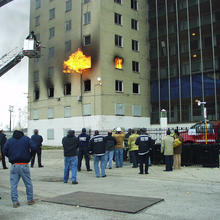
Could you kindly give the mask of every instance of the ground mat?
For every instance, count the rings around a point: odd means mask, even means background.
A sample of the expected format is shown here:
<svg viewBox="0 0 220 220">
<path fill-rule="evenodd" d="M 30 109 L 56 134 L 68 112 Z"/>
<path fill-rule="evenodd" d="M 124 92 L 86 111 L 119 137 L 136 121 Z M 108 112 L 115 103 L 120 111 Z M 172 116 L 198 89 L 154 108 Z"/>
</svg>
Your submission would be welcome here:
<svg viewBox="0 0 220 220">
<path fill-rule="evenodd" d="M 123 212 L 130 213 L 134 213 L 134 214 L 138 212 L 159 202 L 163 201 L 163 199 L 154 198 L 142 197 L 126 196 L 110 194 L 99 193 L 87 192 L 78 191 L 73 193 L 63 195 L 51 198 L 43 199 L 42 201 L 46 202 L 50 202 L 52 203 L 68 205 L 85 207 L 105 210 Z"/>
</svg>

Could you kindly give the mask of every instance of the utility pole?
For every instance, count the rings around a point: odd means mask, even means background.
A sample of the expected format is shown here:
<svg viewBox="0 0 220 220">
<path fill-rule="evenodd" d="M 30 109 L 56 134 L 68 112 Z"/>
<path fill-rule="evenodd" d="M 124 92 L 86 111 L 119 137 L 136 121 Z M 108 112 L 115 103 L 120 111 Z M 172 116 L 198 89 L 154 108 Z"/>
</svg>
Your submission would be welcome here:
<svg viewBox="0 0 220 220">
<path fill-rule="evenodd" d="M 10 133 L 12 129 L 11 128 L 11 116 L 14 109 L 14 106 L 10 105 L 9 106 L 10 119 L 10 124 L 9 122 L 10 131 Z"/>
</svg>

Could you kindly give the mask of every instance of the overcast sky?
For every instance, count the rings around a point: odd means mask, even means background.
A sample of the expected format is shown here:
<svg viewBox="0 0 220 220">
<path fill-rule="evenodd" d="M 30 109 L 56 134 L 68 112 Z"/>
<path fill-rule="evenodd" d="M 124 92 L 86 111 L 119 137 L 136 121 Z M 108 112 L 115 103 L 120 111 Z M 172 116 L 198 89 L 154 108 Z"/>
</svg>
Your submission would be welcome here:
<svg viewBox="0 0 220 220">
<path fill-rule="evenodd" d="M 26 56 L 22 61 L 0 78 L 0 127 L 5 127 L 9 125 L 9 115 L 8 108 L 9 110 L 9 105 L 13 105 L 15 112 L 13 116 L 13 127 L 18 123 L 18 108 L 24 109 L 27 104 L 28 80 L 28 59 Z M 30 0 L 14 0 L 0 8 L 0 58 L 6 53 L 11 50 L 17 47 L 22 49 L 24 39 L 28 35 L 29 29 L 29 14 Z"/>
</svg>

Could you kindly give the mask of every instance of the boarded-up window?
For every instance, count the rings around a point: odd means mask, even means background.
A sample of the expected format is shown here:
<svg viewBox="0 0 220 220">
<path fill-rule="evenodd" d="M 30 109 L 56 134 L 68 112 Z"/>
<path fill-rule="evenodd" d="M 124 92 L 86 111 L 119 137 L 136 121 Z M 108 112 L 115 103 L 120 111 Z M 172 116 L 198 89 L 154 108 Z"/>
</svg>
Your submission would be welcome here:
<svg viewBox="0 0 220 220">
<path fill-rule="evenodd" d="M 48 119 L 53 119 L 54 117 L 54 109 L 52 108 L 48 108 Z"/>
<path fill-rule="evenodd" d="M 54 140 L 54 129 L 47 129 L 47 140 Z"/>
<path fill-rule="evenodd" d="M 67 118 L 67 117 L 71 117 L 71 107 L 69 106 L 65 106 L 64 109 L 64 117 Z"/>
<path fill-rule="evenodd" d="M 33 118 L 34 120 L 38 120 L 39 118 L 38 114 L 38 110 L 36 109 L 34 109 L 33 112 Z"/>
<path fill-rule="evenodd" d="M 132 112 L 133 116 L 141 116 L 142 112 L 141 111 L 141 106 L 139 105 L 133 105 L 132 108 Z"/>
<path fill-rule="evenodd" d="M 91 104 L 84 104 L 83 107 L 83 115 L 86 116 L 91 115 Z"/>
<path fill-rule="evenodd" d="M 115 104 L 115 115 L 125 115 L 125 105 L 123 104 Z"/>
</svg>

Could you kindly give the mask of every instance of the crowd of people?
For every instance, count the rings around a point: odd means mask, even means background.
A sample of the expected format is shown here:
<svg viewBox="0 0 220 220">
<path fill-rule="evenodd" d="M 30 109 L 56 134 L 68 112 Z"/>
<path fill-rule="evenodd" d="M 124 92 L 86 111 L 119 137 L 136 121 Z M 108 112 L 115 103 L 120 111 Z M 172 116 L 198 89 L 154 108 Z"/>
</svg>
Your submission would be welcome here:
<svg viewBox="0 0 220 220">
<path fill-rule="evenodd" d="M 115 160 L 115 168 L 123 168 L 123 161 L 127 159 L 128 153 L 132 168 L 139 168 L 139 174 L 149 174 L 148 169 L 150 161 L 150 152 L 153 146 L 154 142 L 144 127 L 136 132 L 134 129 L 129 129 L 126 135 L 119 126 L 114 132 L 110 130 L 107 135 L 101 135 L 97 129 L 92 138 L 83 127 L 81 134 L 77 136 L 76 135 L 74 130 L 69 130 L 66 136 L 62 140 L 64 155 L 64 175 L 63 182 L 67 183 L 69 179 L 69 174 L 71 170 L 71 178 L 72 184 L 78 184 L 77 177 L 77 172 L 81 172 L 82 159 L 85 158 L 85 164 L 88 172 L 93 171 L 90 167 L 90 157 L 93 156 L 94 169 L 96 177 L 106 177 L 106 168 L 113 169 L 113 160 Z M 37 129 L 34 130 L 34 134 L 30 138 L 24 135 L 23 131 L 17 127 L 13 133 L 12 137 L 8 140 L 2 130 L 0 128 L 0 138 L 1 156 L 3 168 L 7 169 L 5 159 L 5 155 L 11 164 L 10 174 L 11 196 L 12 203 L 15 208 L 19 206 L 17 187 L 21 177 L 26 187 L 27 199 L 29 205 L 34 204 L 33 195 L 33 187 L 30 175 L 29 162 L 31 162 L 31 167 L 34 167 L 35 157 L 37 154 L 38 158 L 38 167 L 42 169 L 41 157 L 43 137 L 39 135 Z M 174 162 L 174 169 L 179 169 L 181 166 L 182 139 L 177 129 L 172 135 L 168 128 L 166 137 L 162 140 L 161 147 L 161 153 L 164 153 L 166 168 L 164 171 L 172 171 Z"/>
</svg>

